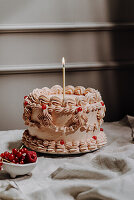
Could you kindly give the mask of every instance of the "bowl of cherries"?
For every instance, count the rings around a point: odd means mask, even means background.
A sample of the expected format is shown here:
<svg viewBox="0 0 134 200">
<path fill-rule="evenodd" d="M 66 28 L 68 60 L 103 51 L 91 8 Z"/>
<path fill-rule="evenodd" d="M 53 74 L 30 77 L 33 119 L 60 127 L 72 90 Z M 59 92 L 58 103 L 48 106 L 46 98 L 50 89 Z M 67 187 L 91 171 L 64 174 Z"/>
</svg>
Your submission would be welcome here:
<svg viewBox="0 0 134 200">
<path fill-rule="evenodd" d="M 37 156 L 36 152 L 32 151 L 28 151 L 28 149 L 26 148 L 22 148 L 18 150 L 15 148 L 11 150 L 13 151 L 11 152 L 5 151 L 5 152 L 0 154 L 1 159 L 0 160 L 0 170 L 1 168 L 3 169 L 10 174 L 11 178 L 15 178 L 18 175 L 24 175 L 30 173 L 35 167 L 37 163 Z"/>
</svg>

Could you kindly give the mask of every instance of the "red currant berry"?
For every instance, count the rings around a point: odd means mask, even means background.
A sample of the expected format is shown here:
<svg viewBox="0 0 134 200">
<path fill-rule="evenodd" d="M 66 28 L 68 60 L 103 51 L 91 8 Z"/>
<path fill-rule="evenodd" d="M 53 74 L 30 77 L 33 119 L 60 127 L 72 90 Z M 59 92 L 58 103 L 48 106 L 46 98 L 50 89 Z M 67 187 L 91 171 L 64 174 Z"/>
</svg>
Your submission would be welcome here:
<svg viewBox="0 0 134 200">
<path fill-rule="evenodd" d="M 25 99 L 29 96 L 24 96 L 24 100 Z"/>
<path fill-rule="evenodd" d="M 13 150 L 12 148 L 12 153 L 15 155 L 17 155 L 18 151 L 15 147 Z"/>
<path fill-rule="evenodd" d="M 60 144 L 63 145 L 64 143 L 64 141 L 62 140 L 60 140 Z"/>
<path fill-rule="evenodd" d="M 23 155 L 22 154 L 21 160 L 25 160 L 25 156 Z"/>
<path fill-rule="evenodd" d="M 18 151 L 21 152 L 23 154 L 25 152 L 23 151 L 25 150 L 21 149 Z"/>
<path fill-rule="evenodd" d="M 91 137 L 95 140 L 97 140 L 97 136 L 95 136 Z"/>
<path fill-rule="evenodd" d="M 11 161 L 13 161 L 15 158 L 16 157 L 12 154 L 10 154 L 9 159 Z"/>
<path fill-rule="evenodd" d="M 4 152 L 5 159 L 6 158 L 8 158 L 10 154 L 10 153 L 6 151 L 7 152 Z"/>
<path fill-rule="evenodd" d="M 103 131 L 103 128 L 100 128 L 100 131 Z"/>
<path fill-rule="evenodd" d="M 26 100 L 24 103 L 24 105 L 25 107 L 28 103 Z"/>
<path fill-rule="evenodd" d="M 16 163 L 16 161 L 14 160 L 11 162 Z"/>
<path fill-rule="evenodd" d="M 104 102 L 101 102 L 101 105 L 104 106 Z"/>
<path fill-rule="evenodd" d="M 42 106 L 43 111 L 44 110 L 46 109 L 46 105 L 44 103 Z"/>
<path fill-rule="evenodd" d="M 24 164 L 24 161 L 22 159 L 19 164 Z"/>
<path fill-rule="evenodd" d="M 26 153 L 28 152 L 27 148 L 23 148 L 23 152 Z"/>
<path fill-rule="evenodd" d="M 83 111 L 82 110 L 82 107 L 78 107 L 77 110 L 79 112 Z"/>
<path fill-rule="evenodd" d="M 20 152 L 18 152 L 17 155 L 18 158 L 21 158 L 22 157 L 22 153 Z"/>
<path fill-rule="evenodd" d="M 20 161 L 19 160 L 18 157 L 15 157 L 15 161 L 16 163 Z"/>
<path fill-rule="evenodd" d="M 4 158 L 5 157 L 4 153 L 1 153 L 1 158 Z"/>
</svg>

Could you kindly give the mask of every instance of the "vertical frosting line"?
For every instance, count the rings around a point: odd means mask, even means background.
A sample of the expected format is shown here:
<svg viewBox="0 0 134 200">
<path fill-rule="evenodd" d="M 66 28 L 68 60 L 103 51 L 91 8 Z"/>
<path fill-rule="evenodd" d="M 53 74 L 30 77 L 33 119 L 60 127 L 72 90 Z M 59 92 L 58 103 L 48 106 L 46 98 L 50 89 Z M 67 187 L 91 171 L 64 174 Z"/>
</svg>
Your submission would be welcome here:
<svg viewBox="0 0 134 200">
<path fill-rule="evenodd" d="M 62 60 L 63 72 L 63 101 L 65 97 L 65 60 L 63 56 Z"/>
</svg>

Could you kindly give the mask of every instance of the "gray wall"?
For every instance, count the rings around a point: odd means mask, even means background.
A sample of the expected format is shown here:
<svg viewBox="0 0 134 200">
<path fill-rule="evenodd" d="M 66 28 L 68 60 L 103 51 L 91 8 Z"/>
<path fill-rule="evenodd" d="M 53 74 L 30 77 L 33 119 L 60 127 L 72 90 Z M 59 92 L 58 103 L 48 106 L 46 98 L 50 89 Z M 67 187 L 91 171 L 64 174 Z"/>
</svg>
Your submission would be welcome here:
<svg viewBox="0 0 134 200">
<path fill-rule="evenodd" d="M 24 128 L 22 117 L 23 109 L 23 97 L 35 88 L 40 88 L 44 86 L 50 87 L 55 84 L 62 84 L 61 58 L 64 56 L 67 62 L 66 69 L 66 84 L 78 85 L 82 85 L 86 87 L 92 87 L 99 89 L 106 104 L 107 110 L 105 121 L 113 121 L 121 119 L 126 114 L 134 115 L 133 97 L 134 97 L 133 81 L 134 73 L 134 58 L 133 54 L 134 50 L 134 14 L 133 9 L 134 5 L 134 1 L 126 0 L 93 0 L 42 0 L 0 0 L 0 114 L 0 130 L 15 129 L 19 129 Z"/>
</svg>

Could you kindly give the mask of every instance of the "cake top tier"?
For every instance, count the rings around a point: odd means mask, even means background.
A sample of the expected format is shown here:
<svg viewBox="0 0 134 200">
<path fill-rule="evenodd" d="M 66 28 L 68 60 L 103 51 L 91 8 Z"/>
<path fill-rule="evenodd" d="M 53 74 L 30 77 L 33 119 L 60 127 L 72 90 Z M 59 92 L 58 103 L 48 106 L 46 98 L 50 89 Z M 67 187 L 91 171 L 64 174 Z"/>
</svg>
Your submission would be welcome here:
<svg viewBox="0 0 134 200">
<path fill-rule="evenodd" d="M 75 87 L 71 86 L 66 86 L 65 89 L 65 97 L 63 100 L 63 89 L 60 85 L 55 85 L 50 89 L 46 87 L 44 87 L 41 89 L 35 88 L 29 95 L 24 97 L 24 109 L 23 118 L 25 122 L 25 124 L 33 127 L 36 126 L 39 128 L 44 127 L 48 127 L 52 129 L 57 130 L 57 127 L 66 128 L 66 132 L 67 132 L 67 128 L 69 133 L 75 131 L 79 127 L 83 126 L 81 127 L 87 126 L 88 118 L 88 113 L 96 111 L 95 115 L 96 117 L 100 122 L 104 116 L 105 110 L 105 106 L 100 94 L 97 90 L 90 88 L 85 89 L 84 87 L 80 86 Z"/>
<path fill-rule="evenodd" d="M 80 86 L 75 87 L 70 85 L 66 86 L 65 89 L 65 97 L 63 101 L 63 89 L 60 85 L 56 85 L 51 88 L 51 89 L 47 87 L 43 87 L 42 89 L 37 89 L 39 88 L 34 89 L 30 95 L 28 96 L 32 103 L 40 104 L 43 103 L 47 105 L 53 104 L 61 106 L 72 105 L 72 106 L 79 105 L 83 105 L 83 106 L 88 103 L 89 104 L 91 104 L 99 102 L 102 100 L 100 93 L 96 90 L 92 88 L 89 88 L 85 89 L 84 87 Z"/>
</svg>

